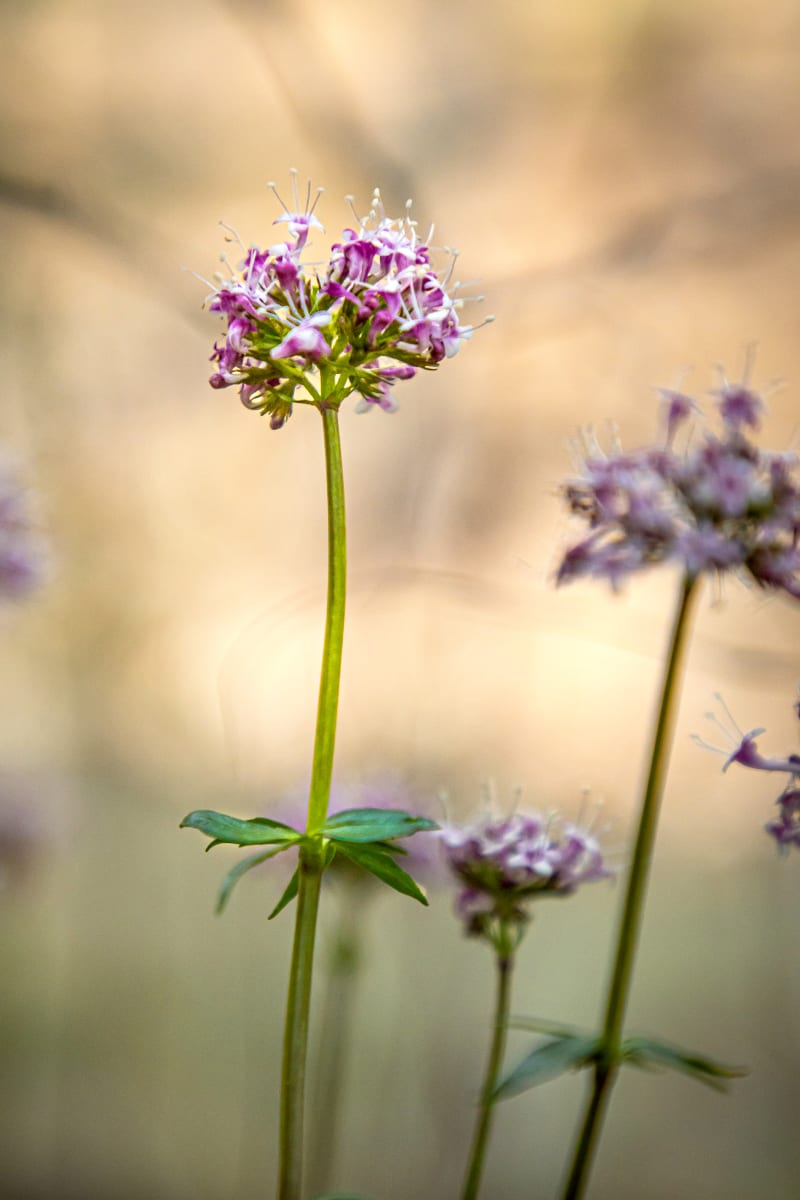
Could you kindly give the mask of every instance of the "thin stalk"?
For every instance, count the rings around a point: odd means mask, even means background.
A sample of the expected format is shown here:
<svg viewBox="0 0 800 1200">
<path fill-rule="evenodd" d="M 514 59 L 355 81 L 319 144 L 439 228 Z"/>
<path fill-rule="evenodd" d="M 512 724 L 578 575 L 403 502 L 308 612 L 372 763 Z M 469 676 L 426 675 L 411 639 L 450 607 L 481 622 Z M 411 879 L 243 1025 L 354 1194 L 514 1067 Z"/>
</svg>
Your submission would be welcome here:
<svg viewBox="0 0 800 1200">
<path fill-rule="evenodd" d="M 635 955 L 643 917 L 645 896 L 654 849 L 660 807 L 669 760 L 680 691 L 681 671 L 687 639 L 692 602 L 696 592 L 696 577 L 686 576 L 682 585 L 672 630 L 654 735 L 649 770 L 642 802 L 637 835 L 619 928 L 613 969 L 609 985 L 601 1041 L 589 1100 L 573 1156 L 562 1200 L 579 1200 L 584 1195 L 602 1122 L 619 1065 L 623 1026 L 631 985 Z"/>
<path fill-rule="evenodd" d="M 346 533 L 343 471 L 337 408 L 323 406 L 321 410 L 323 423 L 326 469 L 328 524 L 328 580 L 326 618 L 309 802 L 307 833 L 317 832 L 325 822 L 329 802 L 337 721 L 344 626 L 346 583 Z"/>
<path fill-rule="evenodd" d="M 345 1089 L 345 1079 L 351 1041 L 354 1001 L 360 980 L 361 950 L 364 928 L 364 885 L 362 879 L 350 879 L 347 872 L 343 871 L 344 878 L 339 881 L 339 919 L 330 951 L 328 969 L 320 1011 L 318 1032 L 319 1049 L 314 1071 L 315 1081 L 312 1104 L 311 1134 L 314 1151 L 310 1169 L 311 1190 L 314 1195 L 330 1190 Z"/>
<path fill-rule="evenodd" d="M 279 1147 L 278 1200 L 300 1200 L 302 1186 L 305 1077 L 314 946 L 321 880 L 324 867 L 324 852 L 320 841 L 301 845 L 297 905 L 283 1045 Z M 346 539 L 343 476 L 337 410 L 323 403 L 320 407 L 323 422 L 326 468 L 328 524 L 328 583 L 326 618 L 307 827 L 308 834 L 317 833 L 325 823 L 330 793 L 338 707 L 345 606 L 346 568 Z"/>
<path fill-rule="evenodd" d="M 463 1191 L 463 1200 L 476 1200 L 479 1191 L 494 1110 L 493 1094 L 496 1089 L 505 1051 L 510 1008 L 511 980 L 513 965 L 513 954 L 509 949 L 498 951 L 496 957 L 497 975 L 494 1029 L 487 1063 L 478 1116 L 476 1122 Z"/>
</svg>

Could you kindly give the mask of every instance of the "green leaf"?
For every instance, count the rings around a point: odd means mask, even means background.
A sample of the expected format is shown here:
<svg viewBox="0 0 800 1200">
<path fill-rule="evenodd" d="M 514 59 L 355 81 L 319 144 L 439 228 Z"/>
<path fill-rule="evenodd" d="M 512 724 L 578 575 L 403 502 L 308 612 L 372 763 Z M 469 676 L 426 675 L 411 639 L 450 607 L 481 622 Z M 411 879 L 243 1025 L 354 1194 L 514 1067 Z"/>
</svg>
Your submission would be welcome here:
<svg viewBox="0 0 800 1200">
<path fill-rule="evenodd" d="M 326 836 L 338 842 L 361 843 L 383 842 L 390 839 L 409 836 L 417 832 L 433 830 L 439 828 L 436 822 L 424 817 L 414 816 L 401 809 L 357 808 L 340 812 L 328 817 L 322 831 Z"/>
<path fill-rule="evenodd" d="M 390 853 L 374 845 L 355 845 L 348 843 L 337 843 L 337 850 L 358 865 L 370 872 L 379 879 L 399 892 L 415 899 L 427 906 L 428 902 L 424 893 L 417 883 L 399 866 Z"/>
<path fill-rule="evenodd" d="M 570 1034 L 557 1037 L 540 1045 L 527 1055 L 502 1081 L 494 1093 L 494 1099 L 507 1099 L 569 1071 L 581 1069 L 591 1065 L 599 1049 L 600 1039 L 595 1035 L 574 1035 Z"/>
<path fill-rule="evenodd" d="M 251 869 L 283 851 L 287 847 L 279 846 L 264 852 L 250 856 L 239 861 L 230 869 L 223 880 L 218 895 L 216 909 L 217 915 L 222 913 L 233 890 L 239 879 Z"/>
<path fill-rule="evenodd" d="M 272 920 L 297 896 L 299 884 L 299 869 L 296 869 L 287 886 L 275 907 L 269 915 L 268 919 Z"/>
<path fill-rule="evenodd" d="M 197 810 L 187 815 L 181 823 L 180 827 L 194 828 L 214 839 L 208 849 L 220 844 L 232 844 L 240 846 L 297 842 L 303 835 L 284 823 L 265 818 L 256 818 L 249 820 L 243 820 L 211 810 Z"/>
<path fill-rule="evenodd" d="M 748 1074 L 747 1068 L 728 1066 L 707 1057 L 649 1037 L 631 1037 L 622 1044 L 623 1060 L 643 1069 L 671 1069 L 687 1075 L 719 1091 L 725 1091 L 730 1080 Z"/>
<path fill-rule="evenodd" d="M 519 1016 L 511 1016 L 508 1022 L 508 1027 L 516 1029 L 539 1033 L 557 1037 L 576 1036 L 583 1036 L 586 1032 L 578 1027 L 557 1022 L 542 1018 Z"/>
</svg>

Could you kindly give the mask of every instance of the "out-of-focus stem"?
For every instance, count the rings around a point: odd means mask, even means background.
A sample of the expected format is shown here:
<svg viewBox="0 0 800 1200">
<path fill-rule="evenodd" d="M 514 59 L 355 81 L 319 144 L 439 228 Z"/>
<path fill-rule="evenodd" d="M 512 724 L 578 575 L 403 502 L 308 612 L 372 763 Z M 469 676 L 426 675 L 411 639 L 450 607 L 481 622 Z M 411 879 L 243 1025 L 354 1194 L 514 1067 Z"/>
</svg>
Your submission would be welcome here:
<svg viewBox="0 0 800 1200">
<path fill-rule="evenodd" d="M 504 1055 L 510 1007 L 511 981 L 514 958 L 508 944 L 508 938 L 504 937 L 505 945 L 496 953 L 496 997 L 493 1033 L 487 1062 L 478 1115 L 474 1131 L 462 1196 L 464 1200 L 476 1200 L 479 1191 L 490 1134 L 494 1107 L 493 1094 L 496 1089 Z"/>
<path fill-rule="evenodd" d="M 636 950 L 643 916 L 646 890 L 654 850 L 660 806 L 669 760 L 680 689 L 681 671 L 688 634 L 692 602 L 696 592 L 696 577 L 686 576 L 682 584 L 670 641 L 652 747 L 649 771 L 642 801 L 638 830 L 618 933 L 614 963 L 608 990 L 604 1023 L 590 1096 L 572 1159 L 562 1200 L 579 1200 L 584 1195 L 602 1122 L 619 1065 L 624 1018 L 630 991 Z"/>
<path fill-rule="evenodd" d="M 339 921 L 335 931 L 324 989 L 319 1022 L 319 1054 L 314 1071 L 315 1085 L 313 1090 L 311 1135 L 313 1148 L 313 1157 L 310 1164 L 311 1194 L 323 1193 L 332 1186 L 331 1172 L 333 1168 L 341 1116 L 355 997 L 359 984 L 365 889 L 363 880 L 340 880 L 336 890 L 340 892 Z"/>
</svg>

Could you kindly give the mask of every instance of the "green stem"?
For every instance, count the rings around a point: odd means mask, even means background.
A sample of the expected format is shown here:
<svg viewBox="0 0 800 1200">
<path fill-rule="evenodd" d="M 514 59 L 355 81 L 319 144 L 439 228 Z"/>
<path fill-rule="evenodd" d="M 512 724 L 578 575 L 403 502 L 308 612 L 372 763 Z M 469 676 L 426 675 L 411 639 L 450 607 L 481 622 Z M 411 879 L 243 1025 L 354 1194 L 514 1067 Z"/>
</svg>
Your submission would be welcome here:
<svg viewBox="0 0 800 1200">
<path fill-rule="evenodd" d="M 510 1008 L 511 980 L 513 965 L 513 954 L 507 949 L 498 951 L 496 958 L 497 980 L 494 1029 L 487 1063 L 479 1110 L 474 1132 L 463 1192 L 463 1200 L 477 1200 L 492 1121 L 494 1105 L 493 1094 L 497 1086 L 505 1049 Z"/>
<path fill-rule="evenodd" d="M 307 832 L 316 833 L 326 820 L 330 792 L 337 720 L 345 612 L 346 574 L 346 537 L 343 471 L 337 408 L 323 406 L 321 410 L 325 445 L 328 522 L 328 582 L 326 619 L 309 803 Z"/>
<path fill-rule="evenodd" d="M 572 1160 L 570 1172 L 563 1195 L 563 1200 L 579 1200 L 585 1191 L 597 1141 L 620 1060 L 623 1024 L 631 985 L 635 956 L 643 915 L 646 890 L 654 849 L 660 805 L 668 766 L 680 689 L 680 676 L 688 632 L 692 600 L 696 593 L 696 578 L 688 575 L 683 582 L 673 626 L 654 735 L 650 766 L 643 798 L 637 835 L 619 929 L 614 964 L 608 992 L 604 1022 L 590 1097 Z"/>
<path fill-rule="evenodd" d="M 352 879 L 344 872 L 345 878 L 339 881 L 339 918 L 330 952 L 328 969 L 319 1019 L 319 1051 L 314 1071 L 315 1083 L 313 1091 L 311 1129 L 314 1151 L 311 1167 L 311 1190 L 314 1195 L 330 1190 L 345 1090 L 347 1063 L 351 1041 L 354 1001 L 359 982 L 364 911 L 364 883 L 362 879 Z"/>
<path fill-rule="evenodd" d="M 302 1186 L 305 1077 L 314 946 L 321 880 L 324 868 L 324 849 L 320 838 L 301 845 L 297 906 L 283 1046 L 279 1148 L 278 1200 L 300 1200 Z M 326 468 L 328 524 L 328 583 L 326 620 L 309 802 L 307 833 L 317 834 L 325 822 L 329 800 L 335 740 L 344 624 L 346 572 L 346 540 L 343 477 L 337 408 L 323 403 L 320 407 L 323 422 Z"/>
</svg>

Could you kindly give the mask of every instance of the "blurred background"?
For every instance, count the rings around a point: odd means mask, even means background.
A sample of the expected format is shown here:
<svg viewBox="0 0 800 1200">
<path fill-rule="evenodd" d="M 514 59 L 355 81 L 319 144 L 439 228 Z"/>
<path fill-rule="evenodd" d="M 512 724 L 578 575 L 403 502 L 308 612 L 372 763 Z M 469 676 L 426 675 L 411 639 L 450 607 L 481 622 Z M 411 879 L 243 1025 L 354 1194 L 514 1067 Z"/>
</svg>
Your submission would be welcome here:
<svg viewBox="0 0 800 1200">
<path fill-rule="evenodd" d="M 764 441 L 778 449 L 798 444 L 800 215 L 800 11 L 794 0 L 438 3 L 335 0 L 142 0 L 137 4 L 4 0 L 0 185 L 3 248 L 1 445 L 15 458 L 51 553 L 46 583 L 30 601 L 0 610 L 2 924 L 0 1196 L 7 1200 L 236 1200 L 273 1194 L 280 1035 L 292 917 L 265 922 L 286 878 L 280 868 L 247 878 L 222 919 L 213 917 L 215 890 L 234 853 L 203 856 L 203 839 L 177 825 L 189 808 L 218 807 L 245 816 L 275 812 L 308 776 L 322 626 L 326 543 L 322 447 L 316 414 L 301 408 L 281 433 L 206 384 L 218 320 L 201 309 L 223 243 L 222 218 L 248 242 L 270 243 L 276 208 L 266 180 L 288 190 L 289 167 L 327 189 L 319 213 L 332 240 L 379 184 L 391 213 L 413 195 L 419 221 L 461 252 L 460 277 L 478 277 L 495 321 L 440 370 L 397 388 L 397 415 L 343 413 L 351 578 L 336 781 L 352 787 L 386 774 L 435 815 L 475 816 L 482 781 L 493 779 L 501 809 L 519 784 L 529 805 L 578 812 L 584 785 L 604 806 L 605 845 L 623 865 L 676 582 L 668 571 L 632 582 L 621 596 L 586 582 L 555 593 L 552 574 L 570 530 L 556 496 L 580 425 L 633 445 L 655 435 L 655 386 L 680 385 L 707 402 L 718 362 L 738 378 L 748 343 L 758 343 L 755 384 L 771 394 Z M 691 743 L 719 689 L 742 727 L 768 726 L 762 749 L 795 750 L 800 612 L 730 583 L 700 603 L 629 1025 L 752 1069 L 724 1098 L 683 1079 L 627 1073 L 616 1090 L 591 1194 L 621 1200 L 790 1200 L 798 1173 L 798 862 L 779 858 L 762 830 L 777 790 L 768 776 L 730 772 Z M 342 1137 L 327 1183 L 387 1200 L 457 1195 L 482 1065 L 492 993 L 490 953 L 461 936 L 448 887 L 432 882 L 430 911 L 387 892 L 363 908 L 366 967 L 353 1010 L 358 1035 L 341 1081 Z M 544 906 L 522 950 L 514 1009 L 587 1025 L 596 1020 L 621 888 L 598 884 L 567 904 Z M 585 1086 L 569 1077 L 499 1109 L 485 1195 L 505 1200 L 554 1196 Z M 343 899 L 332 886 L 321 926 L 319 1000 Z M 531 1044 L 514 1034 L 511 1062 Z"/>
</svg>

